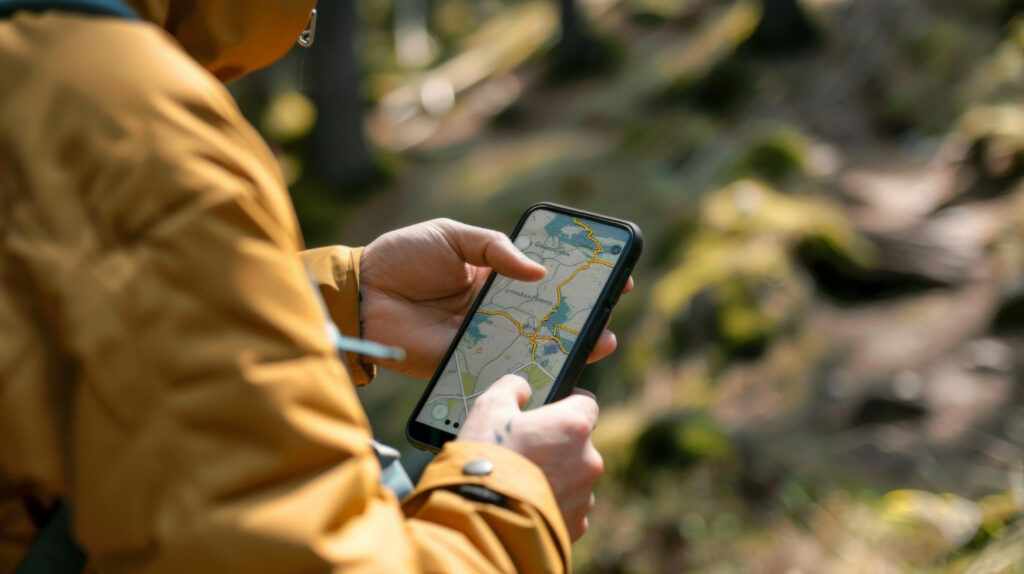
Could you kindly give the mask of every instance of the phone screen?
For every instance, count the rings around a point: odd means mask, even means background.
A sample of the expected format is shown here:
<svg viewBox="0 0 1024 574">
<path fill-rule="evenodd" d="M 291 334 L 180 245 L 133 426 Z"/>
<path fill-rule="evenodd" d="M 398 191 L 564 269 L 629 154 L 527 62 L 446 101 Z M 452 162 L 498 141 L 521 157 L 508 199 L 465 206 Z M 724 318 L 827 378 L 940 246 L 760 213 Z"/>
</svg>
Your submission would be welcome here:
<svg viewBox="0 0 1024 574">
<path fill-rule="evenodd" d="M 629 230 L 573 215 L 538 208 L 529 214 L 512 242 L 529 257 L 547 267 L 547 275 L 540 281 L 529 283 L 498 276 L 491 284 L 415 420 L 436 429 L 457 434 L 476 398 L 500 377 L 510 373 L 522 376 L 532 386 L 532 395 L 524 409 L 544 404 L 602 293 L 632 236 Z"/>
</svg>

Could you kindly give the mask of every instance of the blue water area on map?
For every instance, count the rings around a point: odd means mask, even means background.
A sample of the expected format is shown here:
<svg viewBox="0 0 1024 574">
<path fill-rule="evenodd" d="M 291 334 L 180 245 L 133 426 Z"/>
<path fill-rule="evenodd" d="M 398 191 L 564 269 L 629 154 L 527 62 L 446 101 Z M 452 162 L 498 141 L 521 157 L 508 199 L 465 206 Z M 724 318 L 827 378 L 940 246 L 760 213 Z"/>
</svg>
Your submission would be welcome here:
<svg viewBox="0 0 1024 574">
<path fill-rule="evenodd" d="M 573 217 L 557 213 L 554 218 L 545 225 L 545 231 L 548 235 L 561 238 L 565 243 L 587 250 L 593 250 L 596 246 L 595 241 L 590 239 L 585 229 L 574 221 Z M 586 220 L 586 225 L 593 231 L 595 236 L 611 238 L 624 242 L 628 240 L 628 232 L 620 228 Z M 581 231 L 570 236 L 563 235 L 563 229 L 568 226 L 579 226 Z M 622 246 L 614 246 L 608 250 L 614 255 L 618 255 L 622 250 Z"/>
<path fill-rule="evenodd" d="M 550 236 L 556 237 L 561 236 L 561 230 L 568 225 L 574 224 L 572 218 L 564 215 L 556 214 L 554 218 L 545 226 L 546 233 Z"/>
<path fill-rule="evenodd" d="M 573 217 L 562 215 L 556 215 L 554 219 L 545 226 L 545 230 L 549 236 L 558 237 L 568 244 L 587 250 L 593 250 L 596 246 L 595 242 L 589 239 L 585 229 L 574 221 Z M 568 236 L 564 234 L 563 229 L 568 226 L 574 226 L 579 227 L 580 232 Z M 595 229 L 593 223 L 590 228 Z"/>
<path fill-rule="evenodd" d="M 559 338 L 563 346 L 567 352 L 571 352 L 576 340 L 571 334 L 565 334 L 560 330 Z"/>
<path fill-rule="evenodd" d="M 480 325 L 491 317 L 477 312 L 472 319 L 465 333 L 465 339 L 469 340 L 470 342 L 475 343 L 488 337 L 480 331 Z"/>
<path fill-rule="evenodd" d="M 555 341 L 545 345 L 541 347 L 541 351 L 543 355 L 549 355 L 561 352 L 559 345 Z"/>
<path fill-rule="evenodd" d="M 564 297 L 562 297 L 558 306 L 549 318 L 545 325 L 549 327 L 555 336 L 559 338 L 566 351 L 570 351 L 575 341 L 574 336 L 563 329 L 559 328 L 556 329 L 556 325 L 563 324 L 569 319 L 571 308 Z M 556 346 L 556 349 L 561 351 L 561 349 Z"/>
<path fill-rule="evenodd" d="M 569 315 L 571 308 L 567 302 L 565 297 L 563 296 L 560 300 L 557 307 L 554 312 L 552 312 L 544 326 L 549 327 L 553 332 L 555 325 L 563 323 L 569 319 Z"/>
</svg>

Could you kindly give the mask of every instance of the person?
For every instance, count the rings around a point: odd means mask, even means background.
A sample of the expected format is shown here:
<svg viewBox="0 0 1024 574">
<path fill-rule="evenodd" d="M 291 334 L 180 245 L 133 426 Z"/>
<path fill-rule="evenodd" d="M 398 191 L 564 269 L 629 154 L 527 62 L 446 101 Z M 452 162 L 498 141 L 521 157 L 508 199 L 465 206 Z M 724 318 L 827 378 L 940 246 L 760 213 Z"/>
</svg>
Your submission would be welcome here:
<svg viewBox="0 0 1024 574">
<path fill-rule="evenodd" d="M 545 273 L 499 233 L 447 220 L 432 221 L 387 233 L 362 249 L 337 246 L 304 251 L 296 218 L 275 159 L 221 84 L 280 58 L 304 28 L 314 6 L 312 0 L 128 0 L 139 21 L 66 11 L 19 11 L 0 21 L 0 562 L 0 572 L 13 571 L 60 500 L 70 507 L 72 529 L 92 568 L 100 572 L 499 571 L 562 571 L 570 569 L 570 542 L 584 533 L 602 460 L 589 439 L 599 411 L 593 396 L 582 392 L 535 410 L 519 412 L 531 392 L 524 380 L 508 375 L 478 399 L 460 435 L 428 465 L 414 491 L 401 501 L 379 482 L 381 469 L 371 444 L 371 431 L 352 385 L 370 382 L 377 364 L 357 354 L 339 355 L 326 336 L 324 308 L 343 333 L 405 348 L 407 359 L 382 366 L 425 378 L 435 368 L 490 269 L 526 281 Z M 598 359 L 614 350 L 614 336 L 605 331 L 590 358 Z M 473 497 L 462 485 L 479 487 L 496 498 Z M 311 273 L 325 305 L 309 283 Z"/>
</svg>

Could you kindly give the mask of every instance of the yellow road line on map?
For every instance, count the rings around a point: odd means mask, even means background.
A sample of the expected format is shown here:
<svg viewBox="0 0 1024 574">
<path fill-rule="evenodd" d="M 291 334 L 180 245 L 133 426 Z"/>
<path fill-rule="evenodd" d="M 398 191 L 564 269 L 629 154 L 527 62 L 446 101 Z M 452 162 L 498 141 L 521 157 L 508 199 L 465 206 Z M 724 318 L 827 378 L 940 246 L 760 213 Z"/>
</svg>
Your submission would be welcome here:
<svg viewBox="0 0 1024 574">
<path fill-rule="evenodd" d="M 488 315 L 501 315 L 514 323 L 522 336 L 527 337 L 532 346 L 531 353 L 531 360 L 536 360 L 536 351 L 539 345 L 538 340 L 554 340 L 558 345 L 563 353 L 568 354 L 560 339 L 556 334 L 559 328 L 578 336 L 579 332 L 568 328 L 560 324 L 556 324 L 552 330 L 553 336 L 541 336 L 539 333 L 544 324 L 558 308 L 561 303 L 561 288 L 573 280 L 578 273 L 589 268 L 592 263 L 598 264 L 614 268 L 614 264 L 598 260 L 597 255 L 603 251 L 603 246 L 594 237 L 594 231 L 575 217 L 572 221 L 587 231 L 587 236 L 596 246 L 590 259 L 577 269 L 564 281 L 556 287 L 556 303 L 548 312 L 539 324 L 536 330 L 532 335 L 524 332 L 521 323 L 505 312 L 479 310 L 476 312 Z"/>
<path fill-rule="evenodd" d="M 561 324 L 556 324 L 554 329 L 556 330 L 560 328 L 563 330 L 578 336 L 579 332 L 568 328 Z"/>
<path fill-rule="evenodd" d="M 587 231 L 587 238 L 595 244 L 591 258 L 585 264 L 578 268 L 564 281 L 556 287 L 556 303 L 548 312 L 539 324 L 531 341 L 535 338 L 539 336 L 539 332 L 543 326 L 550 318 L 560 305 L 562 300 L 561 293 L 561 288 L 573 280 L 578 273 L 589 268 L 592 263 L 596 263 L 614 268 L 614 265 L 608 263 L 597 259 L 597 255 L 603 251 L 603 247 L 601 243 L 594 238 L 594 231 L 588 226 L 578 219 L 574 217 L 572 221 Z M 554 337 L 562 351 L 567 353 L 559 338 Z M 535 343 L 531 355 L 532 360 L 537 360 L 535 355 L 537 346 Z M 552 330 L 553 334 L 560 325 L 556 325 Z"/>
<path fill-rule="evenodd" d="M 514 323 L 519 330 L 521 336 L 527 337 L 531 337 L 531 335 L 526 334 L 523 330 L 521 323 L 506 313 L 499 311 L 493 311 L 479 310 L 478 308 L 478 313 L 489 315 L 499 315 L 504 317 L 508 319 Z"/>
</svg>

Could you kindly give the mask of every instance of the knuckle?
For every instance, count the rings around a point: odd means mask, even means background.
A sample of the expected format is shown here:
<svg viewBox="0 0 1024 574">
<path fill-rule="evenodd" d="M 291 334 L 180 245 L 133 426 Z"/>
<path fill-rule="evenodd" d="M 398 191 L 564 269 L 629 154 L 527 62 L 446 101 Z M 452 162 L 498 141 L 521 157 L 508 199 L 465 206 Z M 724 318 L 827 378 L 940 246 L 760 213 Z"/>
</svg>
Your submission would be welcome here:
<svg viewBox="0 0 1024 574">
<path fill-rule="evenodd" d="M 586 476 L 591 482 L 595 481 L 603 474 L 605 466 L 604 465 L 604 461 L 600 454 L 598 454 L 586 460 L 585 467 L 585 472 Z"/>
<path fill-rule="evenodd" d="M 580 537 L 588 531 L 589 527 L 589 521 L 585 516 L 579 523 L 576 529 L 577 533 L 577 538 Z"/>
<path fill-rule="evenodd" d="M 583 415 L 577 412 L 573 412 L 566 416 L 564 422 L 564 431 L 567 436 L 574 439 L 585 439 L 590 435 L 592 428 L 590 420 Z"/>
<path fill-rule="evenodd" d="M 576 394 L 569 397 L 576 401 L 575 409 L 583 416 L 589 419 L 591 426 L 595 423 L 599 415 L 600 409 L 599 405 L 595 397 L 591 394 Z"/>
</svg>

